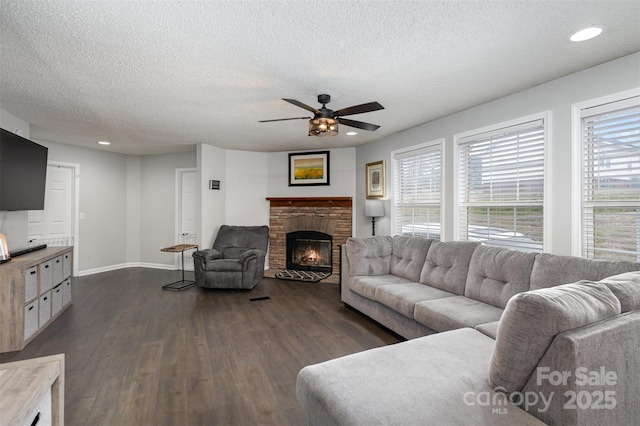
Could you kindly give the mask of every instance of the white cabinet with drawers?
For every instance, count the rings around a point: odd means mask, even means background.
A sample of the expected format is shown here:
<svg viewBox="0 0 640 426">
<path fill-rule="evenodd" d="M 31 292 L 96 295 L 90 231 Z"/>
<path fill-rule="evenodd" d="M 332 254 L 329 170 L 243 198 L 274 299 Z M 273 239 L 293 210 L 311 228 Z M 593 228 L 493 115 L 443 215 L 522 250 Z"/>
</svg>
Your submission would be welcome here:
<svg viewBox="0 0 640 426">
<path fill-rule="evenodd" d="M 72 247 L 50 247 L 13 258 L 8 262 L 0 264 L 0 353 L 5 352 L 20 350 L 40 332 L 59 316 L 72 302 Z"/>
</svg>

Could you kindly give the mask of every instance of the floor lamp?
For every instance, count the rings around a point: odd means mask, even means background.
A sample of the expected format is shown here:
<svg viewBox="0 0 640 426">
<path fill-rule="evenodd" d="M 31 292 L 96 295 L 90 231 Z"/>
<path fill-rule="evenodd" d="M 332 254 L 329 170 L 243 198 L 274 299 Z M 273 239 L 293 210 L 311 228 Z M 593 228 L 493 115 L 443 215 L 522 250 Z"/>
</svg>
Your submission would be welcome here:
<svg viewBox="0 0 640 426">
<path fill-rule="evenodd" d="M 375 236 L 375 221 L 376 217 L 384 217 L 385 213 L 384 208 L 384 201 L 379 199 L 374 199 L 370 200 L 365 200 L 364 215 L 371 218 L 372 230 L 372 236 Z"/>
</svg>

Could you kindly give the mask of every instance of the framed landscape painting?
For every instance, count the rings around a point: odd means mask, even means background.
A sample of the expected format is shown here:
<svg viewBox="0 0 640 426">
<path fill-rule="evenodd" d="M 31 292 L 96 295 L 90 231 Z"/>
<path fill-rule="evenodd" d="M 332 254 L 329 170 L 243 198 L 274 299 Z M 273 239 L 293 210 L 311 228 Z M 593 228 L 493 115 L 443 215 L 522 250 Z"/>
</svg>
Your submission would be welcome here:
<svg viewBox="0 0 640 426">
<path fill-rule="evenodd" d="M 366 164 L 366 198 L 385 198 L 385 163 L 383 160 Z"/>
<path fill-rule="evenodd" d="M 289 153 L 289 186 L 301 186 L 324 185 L 330 185 L 329 173 L 330 155 L 330 151 L 319 151 L 315 152 L 295 153 Z"/>
</svg>

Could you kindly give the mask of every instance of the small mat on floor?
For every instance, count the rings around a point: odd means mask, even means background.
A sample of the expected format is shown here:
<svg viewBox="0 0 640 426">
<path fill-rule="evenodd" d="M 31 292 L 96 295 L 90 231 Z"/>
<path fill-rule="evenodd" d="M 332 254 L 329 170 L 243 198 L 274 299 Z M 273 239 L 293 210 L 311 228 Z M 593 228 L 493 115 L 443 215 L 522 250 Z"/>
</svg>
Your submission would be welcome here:
<svg viewBox="0 0 640 426">
<path fill-rule="evenodd" d="M 279 279 L 288 280 L 308 282 L 314 283 L 326 278 L 330 276 L 331 273 L 308 271 L 292 270 L 283 270 L 275 273 L 275 277 Z"/>
</svg>

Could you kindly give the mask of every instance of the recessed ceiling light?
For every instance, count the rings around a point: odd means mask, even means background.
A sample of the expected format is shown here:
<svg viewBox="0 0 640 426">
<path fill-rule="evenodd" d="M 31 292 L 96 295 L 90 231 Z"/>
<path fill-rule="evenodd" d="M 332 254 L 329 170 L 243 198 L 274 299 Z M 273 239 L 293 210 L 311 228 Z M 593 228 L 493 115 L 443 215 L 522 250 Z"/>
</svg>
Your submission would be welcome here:
<svg viewBox="0 0 640 426">
<path fill-rule="evenodd" d="M 108 141 L 98 141 L 98 144 L 103 145 L 110 145 L 112 144 Z"/>
<path fill-rule="evenodd" d="M 351 136 L 357 135 L 357 132 L 353 131 L 350 131 L 345 134 Z"/>
<path fill-rule="evenodd" d="M 596 37 L 602 33 L 604 28 L 595 26 L 593 27 L 589 27 L 576 32 L 570 36 L 570 41 L 576 42 L 585 41 Z"/>
</svg>

